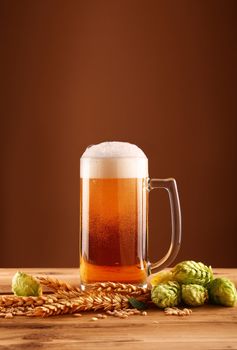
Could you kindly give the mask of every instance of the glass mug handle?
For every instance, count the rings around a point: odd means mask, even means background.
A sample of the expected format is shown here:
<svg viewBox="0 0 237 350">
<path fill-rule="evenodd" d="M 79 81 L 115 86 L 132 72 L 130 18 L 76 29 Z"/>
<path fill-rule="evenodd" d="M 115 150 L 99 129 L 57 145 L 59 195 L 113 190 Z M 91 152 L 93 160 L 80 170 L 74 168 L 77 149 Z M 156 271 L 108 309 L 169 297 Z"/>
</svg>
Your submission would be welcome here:
<svg viewBox="0 0 237 350">
<path fill-rule="evenodd" d="M 176 257 L 179 251 L 181 243 L 181 214 L 179 197 L 176 182 L 172 177 L 168 179 L 148 179 L 148 191 L 155 189 L 161 188 L 167 190 L 169 195 L 171 214 L 172 230 L 171 237 L 171 241 L 169 249 L 165 256 L 157 262 L 151 264 L 151 272 L 153 273 L 161 270 L 170 265 Z"/>
</svg>

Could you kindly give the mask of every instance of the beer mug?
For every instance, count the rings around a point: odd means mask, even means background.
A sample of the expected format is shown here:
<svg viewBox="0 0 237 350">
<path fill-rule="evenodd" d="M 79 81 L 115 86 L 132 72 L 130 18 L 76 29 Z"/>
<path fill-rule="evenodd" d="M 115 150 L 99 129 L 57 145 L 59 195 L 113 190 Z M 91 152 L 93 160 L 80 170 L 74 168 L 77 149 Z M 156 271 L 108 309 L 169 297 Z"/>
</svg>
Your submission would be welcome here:
<svg viewBox="0 0 237 350">
<path fill-rule="evenodd" d="M 141 286 L 146 286 L 147 277 L 151 272 L 161 270 L 170 264 L 175 258 L 179 250 L 181 241 L 181 217 L 179 199 L 175 179 L 150 179 L 148 173 L 148 159 L 142 150 L 135 145 L 124 142 L 104 142 L 97 145 L 89 146 L 81 157 L 80 164 L 80 270 L 81 288 L 85 289 L 94 283 L 108 281 L 130 283 Z M 168 252 L 162 259 L 155 263 L 150 263 L 148 257 L 148 199 L 150 191 L 157 188 L 165 188 L 168 192 L 170 201 L 172 226 L 171 243 Z"/>
</svg>

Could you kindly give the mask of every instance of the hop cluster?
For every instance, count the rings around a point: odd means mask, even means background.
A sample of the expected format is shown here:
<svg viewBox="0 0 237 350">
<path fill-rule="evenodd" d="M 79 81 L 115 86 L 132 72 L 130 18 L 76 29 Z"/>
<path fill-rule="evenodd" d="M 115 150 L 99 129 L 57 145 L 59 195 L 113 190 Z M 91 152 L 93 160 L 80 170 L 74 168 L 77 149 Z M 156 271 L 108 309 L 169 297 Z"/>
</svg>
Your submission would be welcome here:
<svg viewBox="0 0 237 350">
<path fill-rule="evenodd" d="M 177 281 L 182 284 L 196 284 L 205 286 L 206 285 L 213 279 L 213 273 L 211 267 L 209 267 L 200 262 L 190 261 L 185 261 L 178 264 L 171 270 L 172 274 L 174 280 Z"/>
<path fill-rule="evenodd" d="M 200 306 L 204 304 L 208 299 L 208 292 L 206 288 L 200 285 L 194 284 L 189 284 L 185 285 L 186 284 L 182 285 L 182 300 L 186 305 L 193 306 Z"/>
<path fill-rule="evenodd" d="M 166 283 L 161 283 L 152 289 L 151 296 L 151 298 L 154 304 L 160 308 L 174 307 L 180 303 L 181 293 L 181 291 L 179 283 L 174 281 L 170 281 Z"/>
<path fill-rule="evenodd" d="M 209 300 L 212 303 L 227 306 L 234 306 L 237 302 L 237 292 L 234 283 L 225 278 L 219 278 L 213 279 L 213 273 L 211 267 L 209 267 L 200 262 L 190 261 L 183 261 L 178 264 L 172 269 L 169 271 L 163 271 L 155 275 L 151 281 L 152 289 L 152 300 L 159 308 L 172 307 L 178 305 L 180 301 L 189 306 L 200 306 Z"/>
<path fill-rule="evenodd" d="M 226 306 L 234 306 L 237 302 L 237 292 L 234 283 L 229 280 L 230 279 L 224 278 L 215 278 L 210 284 L 208 290 L 209 288 L 209 293 L 210 301 L 215 304 L 218 304 Z"/>
<path fill-rule="evenodd" d="M 13 293 L 17 296 L 26 296 L 24 297 L 31 296 L 41 296 L 42 294 L 42 288 L 39 282 L 32 276 L 22 272 L 19 271 L 13 276 L 12 281 L 12 289 Z"/>
</svg>

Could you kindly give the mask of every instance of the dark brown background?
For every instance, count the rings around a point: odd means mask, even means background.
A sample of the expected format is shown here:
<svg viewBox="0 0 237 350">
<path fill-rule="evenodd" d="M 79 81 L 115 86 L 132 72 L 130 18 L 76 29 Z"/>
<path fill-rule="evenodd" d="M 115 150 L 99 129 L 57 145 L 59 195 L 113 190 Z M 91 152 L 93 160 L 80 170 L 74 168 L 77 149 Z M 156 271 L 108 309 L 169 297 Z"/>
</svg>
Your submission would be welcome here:
<svg viewBox="0 0 237 350">
<path fill-rule="evenodd" d="M 176 261 L 184 259 L 202 260 L 214 266 L 237 266 L 236 236 L 237 232 L 236 194 L 237 104 L 237 30 L 236 1 L 33 1 L 4 1 L 0 0 L 1 89 L 1 200 L 0 267 L 59 266 L 78 266 L 79 158 L 87 145 L 105 140 L 122 140 L 138 144 L 148 155 L 150 163 L 150 176 L 155 177 L 176 177 L 178 184 L 183 214 L 183 241 L 180 253 Z M 151 195 L 150 235 L 152 259 L 163 254 L 168 247 L 170 227 L 168 197 L 161 191 Z"/>
</svg>

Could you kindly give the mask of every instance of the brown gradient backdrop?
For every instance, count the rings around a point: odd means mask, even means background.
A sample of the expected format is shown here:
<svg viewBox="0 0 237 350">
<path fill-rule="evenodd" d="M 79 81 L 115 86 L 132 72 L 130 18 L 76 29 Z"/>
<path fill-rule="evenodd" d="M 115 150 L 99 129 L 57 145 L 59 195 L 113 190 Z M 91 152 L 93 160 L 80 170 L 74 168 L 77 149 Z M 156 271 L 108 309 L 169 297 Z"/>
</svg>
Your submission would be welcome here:
<svg viewBox="0 0 237 350">
<path fill-rule="evenodd" d="M 155 177 L 175 177 L 179 187 L 183 220 L 183 241 L 180 253 L 176 261 L 184 259 L 202 260 L 214 266 L 237 266 L 237 215 L 236 211 L 237 145 L 237 30 L 236 1 L 51 1 L 6 1 L 0 0 L 1 89 L 1 196 L 0 267 L 61 266 L 78 266 L 79 176 L 79 159 L 87 145 L 105 140 L 123 140 L 138 144 L 148 155 L 150 163 L 150 176 Z M 163 255 L 168 246 L 170 230 L 170 220 L 167 194 L 159 191 L 151 193 L 150 232 L 150 255 L 152 259 Z"/>
</svg>

